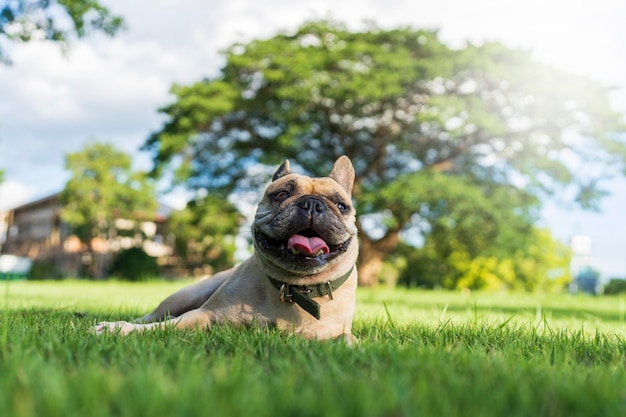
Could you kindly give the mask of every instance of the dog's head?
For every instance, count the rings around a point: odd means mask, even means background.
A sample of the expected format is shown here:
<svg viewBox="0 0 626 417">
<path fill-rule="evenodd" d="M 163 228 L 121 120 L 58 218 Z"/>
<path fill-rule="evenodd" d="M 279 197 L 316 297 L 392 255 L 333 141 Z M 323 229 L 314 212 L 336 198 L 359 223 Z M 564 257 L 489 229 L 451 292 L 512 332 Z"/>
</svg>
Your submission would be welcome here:
<svg viewBox="0 0 626 417">
<path fill-rule="evenodd" d="M 285 161 L 277 170 L 260 203 L 252 227 L 255 250 L 261 265 L 271 271 L 265 271 L 286 280 L 302 277 L 309 277 L 316 281 L 322 282 L 338 272 L 344 272 L 354 265 L 358 250 L 355 221 L 355 211 L 353 207 L 351 195 L 355 174 L 349 157 L 343 156 L 336 161 L 332 170 L 328 177 L 314 178 L 291 173 L 289 162 Z"/>
</svg>

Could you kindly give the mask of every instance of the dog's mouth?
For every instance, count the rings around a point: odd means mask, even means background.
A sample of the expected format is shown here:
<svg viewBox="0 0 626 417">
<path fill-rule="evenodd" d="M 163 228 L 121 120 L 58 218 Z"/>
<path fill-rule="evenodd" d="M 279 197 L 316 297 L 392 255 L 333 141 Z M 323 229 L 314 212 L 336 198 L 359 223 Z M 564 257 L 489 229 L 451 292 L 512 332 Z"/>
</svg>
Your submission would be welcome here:
<svg viewBox="0 0 626 417">
<path fill-rule="evenodd" d="M 347 250 L 351 241 L 351 237 L 339 244 L 333 245 L 323 238 L 319 233 L 312 229 L 306 229 L 291 235 L 285 239 L 273 239 L 258 230 L 255 232 L 255 239 L 258 245 L 264 250 L 272 253 L 284 259 L 290 259 L 294 262 L 300 262 L 313 261 L 322 262 L 331 260 Z"/>
<path fill-rule="evenodd" d="M 305 256 L 316 257 L 330 253 L 330 249 L 328 245 L 315 231 L 309 229 L 300 233 L 292 234 L 287 241 L 287 248 L 294 256 Z"/>
</svg>

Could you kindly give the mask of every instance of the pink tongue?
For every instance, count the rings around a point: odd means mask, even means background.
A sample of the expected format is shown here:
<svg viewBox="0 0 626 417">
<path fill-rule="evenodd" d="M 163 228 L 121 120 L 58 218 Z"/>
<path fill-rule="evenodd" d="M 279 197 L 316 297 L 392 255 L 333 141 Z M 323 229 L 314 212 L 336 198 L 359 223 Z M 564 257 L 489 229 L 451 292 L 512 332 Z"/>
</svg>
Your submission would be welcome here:
<svg viewBox="0 0 626 417">
<path fill-rule="evenodd" d="M 288 240 L 287 248 L 290 250 L 293 248 L 295 248 L 302 253 L 307 254 L 313 254 L 317 253 L 321 249 L 325 255 L 330 252 L 329 248 L 324 240 L 318 237 L 308 237 L 296 234 L 293 234 Z"/>
</svg>

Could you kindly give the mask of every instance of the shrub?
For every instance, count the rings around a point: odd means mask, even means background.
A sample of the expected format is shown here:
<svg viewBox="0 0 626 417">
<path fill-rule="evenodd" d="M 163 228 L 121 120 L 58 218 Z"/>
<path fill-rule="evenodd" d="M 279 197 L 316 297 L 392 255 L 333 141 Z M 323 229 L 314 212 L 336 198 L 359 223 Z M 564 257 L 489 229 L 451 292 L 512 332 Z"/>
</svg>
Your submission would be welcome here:
<svg viewBox="0 0 626 417">
<path fill-rule="evenodd" d="M 626 293 L 626 279 L 620 278 L 612 278 L 604 287 L 604 294 L 611 295 L 622 293 Z"/>
<path fill-rule="evenodd" d="M 54 262 L 49 260 L 43 261 L 39 260 L 33 262 L 32 266 L 29 273 L 28 278 L 32 280 L 46 280 L 53 279 L 57 280 L 62 278 L 62 275 L 56 267 Z"/>
<path fill-rule="evenodd" d="M 140 281 L 150 277 L 154 277 L 160 275 L 160 268 L 155 258 L 150 256 L 140 247 L 134 247 L 129 249 L 123 250 L 117 255 L 111 270 L 111 275 L 130 281 Z"/>
</svg>

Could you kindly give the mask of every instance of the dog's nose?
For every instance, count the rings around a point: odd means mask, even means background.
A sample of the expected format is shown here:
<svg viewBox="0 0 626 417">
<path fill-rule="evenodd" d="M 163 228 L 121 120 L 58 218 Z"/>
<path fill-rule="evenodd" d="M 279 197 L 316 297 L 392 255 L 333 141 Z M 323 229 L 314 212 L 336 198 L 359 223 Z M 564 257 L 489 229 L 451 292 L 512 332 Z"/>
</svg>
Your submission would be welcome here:
<svg viewBox="0 0 626 417">
<path fill-rule="evenodd" d="M 326 204 L 320 199 L 314 196 L 307 196 L 302 198 L 297 202 L 297 206 L 304 210 L 306 212 L 312 214 L 318 214 L 323 213 L 326 209 Z"/>
</svg>

